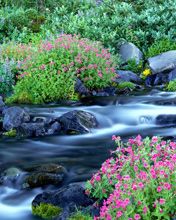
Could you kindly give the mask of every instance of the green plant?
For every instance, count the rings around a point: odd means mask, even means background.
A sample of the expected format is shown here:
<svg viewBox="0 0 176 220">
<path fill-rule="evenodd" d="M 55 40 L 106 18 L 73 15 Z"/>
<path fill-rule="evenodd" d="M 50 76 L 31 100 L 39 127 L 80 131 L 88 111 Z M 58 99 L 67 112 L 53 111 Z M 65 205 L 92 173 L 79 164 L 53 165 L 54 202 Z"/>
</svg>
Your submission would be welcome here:
<svg viewBox="0 0 176 220">
<path fill-rule="evenodd" d="M 142 60 L 138 63 L 140 64 L 137 64 L 135 59 L 132 59 L 128 61 L 127 65 L 123 66 L 122 69 L 127 70 L 129 70 L 135 73 L 141 73 L 141 72 L 143 69 L 143 61 Z"/>
<path fill-rule="evenodd" d="M 12 129 L 7 132 L 4 132 L 3 135 L 5 136 L 12 137 L 16 137 L 17 133 L 16 129 Z"/>
<path fill-rule="evenodd" d="M 84 213 L 80 211 L 78 211 L 72 215 L 68 220 L 93 220 L 93 218 L 88 214 Z"/>
<path fill-rule="evenodd" d="M 167 90 L 172 92 L 176 91 L 176 80 L 173 80 L 172 82 L 171 80 L 167 86 Z"/>
<path fill-rule="evenodd" d="M 103 204 L 100 210 L 100 217 L 94 217 L 95 220 L 100 220 L 115 219 L 124 220 L 129 219 L 140 220 L 138 219 L 153 220 L 157 219 L 160 220 L 169 220 L 175 217 L 176 213 L 176 208 L 175 204 L 176 200 L 175 188 L 176 168 L 176 142 L 164 141 L 159 137 L 155 137 L 142 139 L 140 135 L 134 138 L 130 138 L 126 144 L 123 143 L 120 138 L 113 135 L 112 140 L 114 140 L 117 145 L 117 149 L 112 152 L 112 157 L 108 159 L 103 163 L 101 168 L 92 178 L 87 184 L 87 188 L 86 193 L 91 196 L 98 199 L 100 201 L 104 200 Z"/>
<path fill-rule="evenodd" d="M 7 102 L 20 102 L 24 100 L 25 103 L 40 103 L 56 101 L 59 99 L 75 99 L 76 95 L 74 89 L 76 78 L 79 78 L 85 85 L 88 89 L 100 89 L 109 86 L 118 74 L 115 73 L 114 60 L 113 56 L 97 42 L 93 42 L 87 39 L 82 39 L 77 36 L 67 35 L 60 35 L 57 39 L 50 41 L 43 42 L 37 46 L 37 56 L 31 57 L 23 62 L 20 68 L 21 72 L 18 77 L 18 81 L 14 89 L 14 95 L 7 100 Z"/>
<path fill-rule="evenodd" d="M 155 56 L 164 52 L 166 52 L 172 50 L 176 50 L 176 41 L 174 40 L 166 39 L 161 40 L 157 41 L 151 45 L 148 49 L 146 53 L 146 56 L 147 58 Z"/>
<path fill-rule="evenodd" d="M 36 206 L 32 206 L 32 211 L 33 215 L 39 216 L 40 217 L 44 219 L 52 219 L 57 216 L 62 212 L 62 209 L 58 207 L 51 204 L 40 203 L 40 205 Z"/>
<path fill-rule="evenodd" d="M 13 60 L 5 59 L 5 61 L 0 66 L 0 94 L 6 95 L 10 92 L 12 91 L 13 87 L 13 86 L 15 83 L 15 70 L 14 65 L 15 67 L 15 61 Z"/>
<path fill-rule="evenodd" d="M 134 90 L 135 88 L 135 84 L 131 82 L 123 82 L 119 84 L 118 84 L 117 88 L 120 90 L 122 90 L 127 88 L 131 90 Z"/>
</svg>

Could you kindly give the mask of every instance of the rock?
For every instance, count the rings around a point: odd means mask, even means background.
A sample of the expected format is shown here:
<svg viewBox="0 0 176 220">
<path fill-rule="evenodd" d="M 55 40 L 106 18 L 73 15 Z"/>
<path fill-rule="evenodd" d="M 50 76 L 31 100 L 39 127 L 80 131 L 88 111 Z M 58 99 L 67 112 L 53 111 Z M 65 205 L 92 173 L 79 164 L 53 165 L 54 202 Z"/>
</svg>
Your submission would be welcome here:
<svg viewBox="0 0 176 220">
<path fill-rule="evenodd" d="M 63 187 L 58 190 L 51 192 L 45 192 L 36 196 L 32 203 L 32 206 L 36 207 L 37 206 L 41 204 L 39 203 L 51 204 L 58 207 L 62 208 L 63 212 L 62 212 L 61 216 L 58 217 L 57 220 L 64 220 L 68 218 L 76 209 L 82 207 L 86 207 L 93 204 L 94 202 L 93 200 L 88 197 L 85 193 L 85 190 L 82 184 L 74 183 L 76 184 L 71 184 L 65 187 Z"/>
<path fill-rule="evenodd" d="M 52 174 L 48 173 L 34 173 L 32 174 L 26 178 L 25 183 L 25 185 L 31 187 L 29 188 L 33 188 L 40 187 L 50 185 L 56 185 L 56 186 L 61 184 L 63 180 L 63 176 L 61 175 Z"/>
<path fill-rule="evenodd" d="M 19 128 L 22 123 L 25 122 L 29 122 L 30 120 L 30 116 L 27 111 L 22 108 L 18 107 L 11 107 L 9 108 L 4 111 L 3 110 L 4 117 L 3 124 L 3 128 L 8 131 L 12 129 Z"/>
<path fill-rule="evenodd" d="M 15 167 L 10 167 L 12 168 L 9 168 L 3 171 L 1 175 L 0 176 L 0 183 L 10 187 L 22 188 L 22 186 L 26 173 L 19 169 Z"/>
<path fill-rule="evenodd" d="M 116 81 L 117 83 L 126 82 L 140 83 L 142 82 L 140 77 L 135 73 L 131 72 L 133 71 L 118 70 L 116 71 L 119 76 L 117 79 L 116 77 Z"/>
<path fill-rule="evenodd" d="M 164 84 L 168 82 L 168 74 L 160 73 L 158 73 L 158 75 L 157 73 L 153 83 L 154 86 L 159 85 L 160 85 Z"/>
<path fill-rule="evenodd" d="M 159 73 L 172 70 L 176 67 L 176 50 L 172 50 L 172 51 L 165 52 L 161 54 L 154 57 L 149 58 L 148 61 L 151 71 L 152 69 L 153 74 Z"/>
<path fill-rule="evenodd" d="M 27 172 L 32 171 L 32 173 L 26 177 L 25 183 L 31 188 L 39 187 L 47 185 L 57 185 L 57 186 L 61 184 L 66 174 L 66 169 L 63 167 L 59 165 L 55 164 L 44 164 L 44 165 L 33 167 L 25 169 Z"/>
<path fill-rule="evenodd" d="M 172 125 L 176 125 L 176 115 L 161 115 L 157 116 L 156 120 L 156 124 L 159 125 L 165 125 L 169 126 Z"/>
<path fill-rule="evenodd" d="M 75 87 L 75 92 L 79 94 L 81 96 L 85 96 L 83 95 L 87 96 L 89 94 L 88 90 L 80 79 L 77 78 L 76 80 Z"/>
<path fill-rule="evenodd" d="M 57 133 L 61 130 L 61 126 L 59 122 L 55 121 L 57 122 L 54 122 L 48 130 L 46 134 L 48 135 L 52 135 Z"/>
<path fill-rule="evenodd" d="M 126 43 L 125 43 L 121 45 L 119 53 L 120 53 L 122 60 L 124 63 L 128 62 L 130 60 L 135 60 L 138 65 L 140 61 L 143 57 L 143 53 L 139 50 L 140 49 L 133 44 L 133 43 L 128 42 Z"/>
<path fill-rule="evenodd" d="M 154 84 L 156 78 L 156 74 L 154 75 L 150 75 L 146 77 L 145 81 L 145 85 L 148 87 L 152 87 Z"/>
<path fill-rule="evenodd" d="M 176 67 L 175 69 L 171 71 L 168 75 L 168 82 L 176 79 Z"/>
<path fill-rule="evenodd" d="M 80 134 L 89 133 L 91 128 L 96 128 L 98 125 L 98 123 L 94 115 L 88 112 L 77 110 L 72 111 L 68 112 L 61 116 L 58 120 L 60 122 L 62 130 L 66 133 L 68 134 L 71 133 L 76 134 Z"/>
<path fill-rule="evenodd" d="M 30 122 L 28 123 L 22 123 L 20 127 L 20 134 L 22 134 L 24 136 L 31 137 L 40 136 L 44 136 L 45 134 L 45 124 L 43 123 L 34 123 Z"/>
</svg>

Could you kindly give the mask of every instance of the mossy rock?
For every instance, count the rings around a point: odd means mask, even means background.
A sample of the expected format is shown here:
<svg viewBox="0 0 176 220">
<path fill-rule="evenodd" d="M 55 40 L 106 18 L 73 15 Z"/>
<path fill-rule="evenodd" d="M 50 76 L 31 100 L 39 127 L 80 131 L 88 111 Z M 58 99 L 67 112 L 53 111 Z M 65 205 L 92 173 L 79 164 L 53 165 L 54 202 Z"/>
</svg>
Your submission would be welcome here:
<svg viewBox="0 0 176 220">
<path fill-rule="evenodd" d="M 131 90 L 134 90 L 135 88 L 135 84 L 131 82 L 123 82 L 121 83 L 116 87 L 120 90 L 129 89 Z"/>
<path fill-rule="evenodd" d="M 32 214 L 40 217 L 44 219 L 53 219 L 61 214 L 62 210 L 60 207 L 55 206 L 51 204 L 40 203 L 40 205 L 35 207 L 36 206 L 32 206 Z"/>
<path fill-rule="evenodd" d="M 93 220 L 93 219 L 89 214 L 81 212 L 82 211 L 78 211 L 72 215 L 68 220 Z"/>
</svg>

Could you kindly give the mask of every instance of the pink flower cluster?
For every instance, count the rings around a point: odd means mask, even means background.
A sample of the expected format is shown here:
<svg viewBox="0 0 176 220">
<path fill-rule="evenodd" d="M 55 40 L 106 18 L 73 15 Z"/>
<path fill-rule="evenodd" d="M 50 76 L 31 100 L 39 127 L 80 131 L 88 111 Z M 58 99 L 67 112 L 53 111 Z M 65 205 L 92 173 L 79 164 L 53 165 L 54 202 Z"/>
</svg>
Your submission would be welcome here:
<svg viewBox="0 0 176 220">
<path fill-rule="evenodd" d="M 100 170 L 92 178 L 87 184 L 87 188 L 86 193 L 102 201 L 104 199 L 100 212 L 100 216 L 94 218 L 94 220 L 116 220 L 114 219 L 129 220 L 152 219 L 154 215 L 158 219 L 168 219 L 176 214 L 176 208 L 175 204 L 176 200 L 176 143 L 163 141 L 158 137 L 148 138 L 142 139 L 140 135 L 135 138 L 129 139 L 126 145 L 122 143 L 120 137 L 113 136 L 112 139 L 118 144 L 118 148 L 113 153 L 114 156 L 104 162 Z"/>
</svg>

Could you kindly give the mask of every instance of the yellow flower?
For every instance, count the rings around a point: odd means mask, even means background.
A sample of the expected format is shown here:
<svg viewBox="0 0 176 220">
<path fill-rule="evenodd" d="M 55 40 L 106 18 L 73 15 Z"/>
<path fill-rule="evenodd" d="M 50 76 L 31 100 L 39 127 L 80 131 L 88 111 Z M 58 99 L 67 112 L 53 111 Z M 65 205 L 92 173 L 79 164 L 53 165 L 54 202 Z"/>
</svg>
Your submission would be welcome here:
<svg viewBox="0 0 176 220">
<path fill-rule="evenodd" d="M 146 77 L 151 74 L 151 70 L 150 69 L 146 69 L 142 72 L 143 76 L 145 76 Z"/>
</svg>

